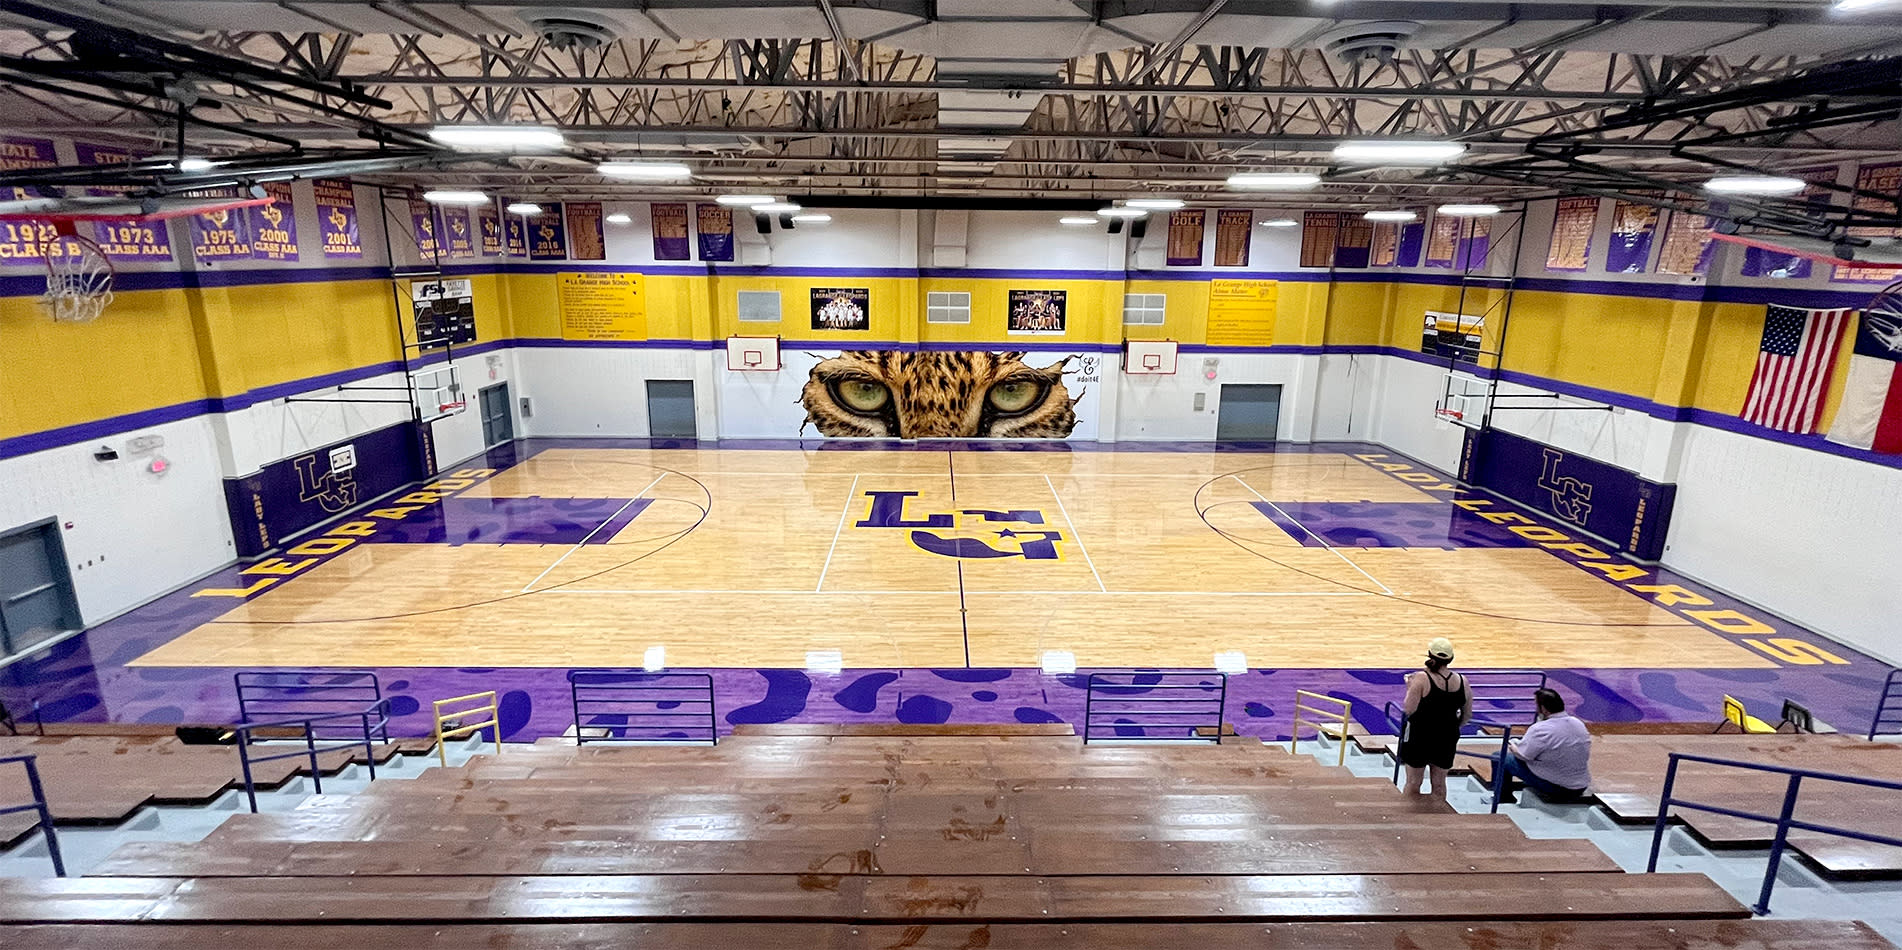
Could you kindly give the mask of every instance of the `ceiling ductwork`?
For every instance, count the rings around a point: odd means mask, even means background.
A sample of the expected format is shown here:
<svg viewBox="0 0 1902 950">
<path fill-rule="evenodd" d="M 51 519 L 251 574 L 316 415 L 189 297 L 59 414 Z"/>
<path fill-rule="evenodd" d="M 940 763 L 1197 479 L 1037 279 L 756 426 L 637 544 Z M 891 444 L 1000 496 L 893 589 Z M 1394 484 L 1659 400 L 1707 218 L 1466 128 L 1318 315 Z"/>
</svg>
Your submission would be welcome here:
<svg viewBox="0 0 1902 950">
<path fill-rule="evenodd" d="M 520 15 L 529 28 L 552 48 L 560 51 L 596 49 L 611 43 L 623 33 L 622 28 L 601 12 L 581 9 L 547 9 L 529 8 L 521 11 Z"/>
<path fill-rule="evenodd" d="M 1397 19 L 1349 24 L 1327 32 L 1316 41 L 1329 55 L 1345 63 L 1371 61 L 1384 64 L 1391 63 L 1400 50 L 1409 46 L 1409 40 L 1423 28 L 1421 23 Z"/>
</svg>

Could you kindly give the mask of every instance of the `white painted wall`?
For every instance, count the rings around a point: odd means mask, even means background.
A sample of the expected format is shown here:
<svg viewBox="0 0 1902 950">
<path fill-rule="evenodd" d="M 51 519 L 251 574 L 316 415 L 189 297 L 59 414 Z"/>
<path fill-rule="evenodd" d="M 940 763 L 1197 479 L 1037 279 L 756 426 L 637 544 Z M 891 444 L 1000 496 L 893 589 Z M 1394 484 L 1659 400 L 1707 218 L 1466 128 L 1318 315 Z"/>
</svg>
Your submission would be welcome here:
<svg viewBox="0 0 1902 950">
<path fill-rule="evenodd" d="M 0 529 L 58 518 L 82 617 L 88 625 L 101 622 L 203 575 L 233 558 L 233 544 L 224 500 L 219 450 L 209 418 L 200 417 L 0 461 Z M 153 454 L 131 455 L 126 442 L 135 436 L 158 436 L 165 444 Z M 98 462 L 92 454 L 102 446 L 111 446 L 121 454 L 116 461 Z M 162 457 L 170 466 L 162 475 L 149 470 L 154 457 Z"/>
</svg>

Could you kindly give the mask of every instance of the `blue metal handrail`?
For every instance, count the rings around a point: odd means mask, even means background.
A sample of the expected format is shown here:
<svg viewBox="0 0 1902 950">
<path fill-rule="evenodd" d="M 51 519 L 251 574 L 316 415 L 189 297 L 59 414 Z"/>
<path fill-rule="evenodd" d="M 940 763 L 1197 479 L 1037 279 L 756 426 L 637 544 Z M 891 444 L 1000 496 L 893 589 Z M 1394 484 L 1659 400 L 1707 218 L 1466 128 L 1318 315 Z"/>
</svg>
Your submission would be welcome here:
<svg viewBox="0 0 1902 950">
<path fill-rule="evenodd" d="M 714 681 L 711 673 L 699 673 L 621 669 L 581 669 L 568 671 L 577 746 L 593 742 L 703 742 L 718 745 L 718 722 Z M 589 737 L 588 729 L 604 729 L 605 735 Z"/>
<path fill-rule="evenodd" d="M 380 735 L 387 736 L 390 701 L 386 697 L 360 710 L 244 724 L 232 728 L 240 756 L 244 786 L 252 814 L 258 812 L 253 764 L 295 757 L 308 758 L 315 793 L 322 794 L 321 771 L 318 760 L 320 753 L 361 746 L 365 751 L 370 781 L 376 779 L 375 740 Z M 260 730 L 301 728 L 304 748 L 260 757 L 251 751 L 253 744 L 263 740 L 254 734 Z M 317 730 L 323 728 L 325 723 L 357 722 L 361 737 L 318 746 Z"/>
<path fill-rule="evenodd" d="M 1813 770 L 1674 752 L 1670 755 L 1647 867 L 1648 874 L 1656 870 L 1672 805 L 1743 819 L 1761 821 L 1776 825 L 1767 870 L 1754 911 L 1760 915 L 1768 914 L 1770 899 L 1790 830 L 1794 829 L 1901 847 L 1902 837 L 1891 837 L 1797 820 L 1793 814 L 1803 779 L 1812 779 L 1902 792 L 1902 782 L 1891 781 Z M 1672 795 L 1680 762 L 1690 762 L 1778 774 L 1789 776 L 1779 814 L 1771 816 L 1677 798 Z"/>
<path fill-rule="evenodd" d="M 1878 734 L 1891 734 L 1902 733 L 1902 669 L 1892 669 L 1886 677 L 1882 691 L 1878 697 L 1876 709 L 1868 734 L 1868 740 L 1873 741 Z M 1884 726 L 1896 727 L 1885 732 Z"/>
<path fill-rule="evenodd" d="M 0 815 L 31 811 L 37 812 L 39 826 L 45 838 L 49 854 L 56 876 L 65 877 L 66 873 L 53 822 L 42 782 L 36 764 L 36 755 L 23 754 L 0 757 L 0 765 L 19 763 L 24 768 L 33 799 L 32 803 L 0 807 Z"/>
<path fill-rule="evenodd" d="M 1509 754 L 1513 730 L 1523 724 L 1515 723 L 1503 723 L 1481 720 L 1476 717 L 1462 727 L 1461 736 L 1467 735 L 1466 726 L 1502 728 L 1500 750 L 1495 753 L 1479 753 L 1456 748 L 1455 754 L 1491 760 L 1494 764 L 1490 813 L 1497 814 L 1506 784 L 1505 756 Z M 1396 740 L 1392 778 L 1394 784 L 1398 785 L 1403 764 L 1399 753 L 1398 742 L 1405 734 L 1407 716 L 1394 701 L 1389 701 L 1384 706 L 1383 713 L 1389 724 L 1394 727 Z"/>
<path fill-rule="evenodd" d="M 233 675 L 239 708 L 239 721 L 243 723 L 268 719 L 301 721 L 334 713 L 352 713 L 383 700 L 378 676 L 374 672 L 343 670 L 273 670 L 269 671 L 242 671 Z M 386 729 L 378 738 L 388 742 Z"/>
<path fill-rule="evenodd" d="M 1214 671 L 1115 670 L 1092 672 L 1085 679 L 1086 705 L 1083 738 L 1085 745 L 1097 737 L 1099 727 L 1121 741 L 1209 741 L 1220 745 L 1225 721 L 1227 674 Z M 1133 682 L 1136 676 L 1157 676 L 1157 682 L 1148 684 Z M 1170 677 L 1197 677 L 1195 683 L 1171 682 Z M 1115 721 L 1115 717 L 1159 717 L 1154 719 Z M 1204 737 L 1197 730 L 1212 725 L 1212 734 Z M 1150 729 L 1166 730 L 1164 734 L 1150 735 Z M 1098 722 L 1098 716 L 1112 717 L 1110 721 Z M 1118 677 L 1128 677 L 1130 681 L 1114 681 Z M 1164 691 L 1162 695 L 1149 695 L 1158 690 Z"/>
</svg>

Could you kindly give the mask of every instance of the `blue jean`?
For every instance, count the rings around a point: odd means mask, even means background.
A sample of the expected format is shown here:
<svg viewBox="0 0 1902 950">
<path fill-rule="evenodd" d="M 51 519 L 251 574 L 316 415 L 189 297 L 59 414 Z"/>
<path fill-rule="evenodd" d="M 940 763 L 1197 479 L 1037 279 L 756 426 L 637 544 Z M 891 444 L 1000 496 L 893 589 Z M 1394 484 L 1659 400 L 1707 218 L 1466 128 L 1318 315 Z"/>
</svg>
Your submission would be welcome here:
<svg viewBox="0 0 1902 950">
<path fill-rule="evenodd" d="M 1505 758 L 1505 769 L 1509 779 L 1506 790 L 1509 795 L 1511 791 L 1510 779 L 1517 779 L 1527 788 L 1535 792 L 1545 801 L 1557 803 L 1575 802 L 1583 798 L 1585 790 L 1569 788 L 1555 784 L 1536 775 L 1525 761 L 1512 752 L 1507 752 Z"/>
</svg>

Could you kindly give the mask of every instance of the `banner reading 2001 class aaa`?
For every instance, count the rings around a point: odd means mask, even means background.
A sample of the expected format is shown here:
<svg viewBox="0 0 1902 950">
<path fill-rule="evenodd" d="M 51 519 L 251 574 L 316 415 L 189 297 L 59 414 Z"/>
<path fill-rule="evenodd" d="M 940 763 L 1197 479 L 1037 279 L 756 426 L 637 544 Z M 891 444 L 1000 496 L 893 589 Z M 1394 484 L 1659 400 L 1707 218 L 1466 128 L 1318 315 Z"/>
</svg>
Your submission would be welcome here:
<svg viewBox="0 0 1902 950">
<path fill-rule="evenodd" d="M 325 258 L 362 258 L 362 249 L 353 187 L 347 180 L 319 179 L 312 182 L 324 254 Z"/>
</svg>

